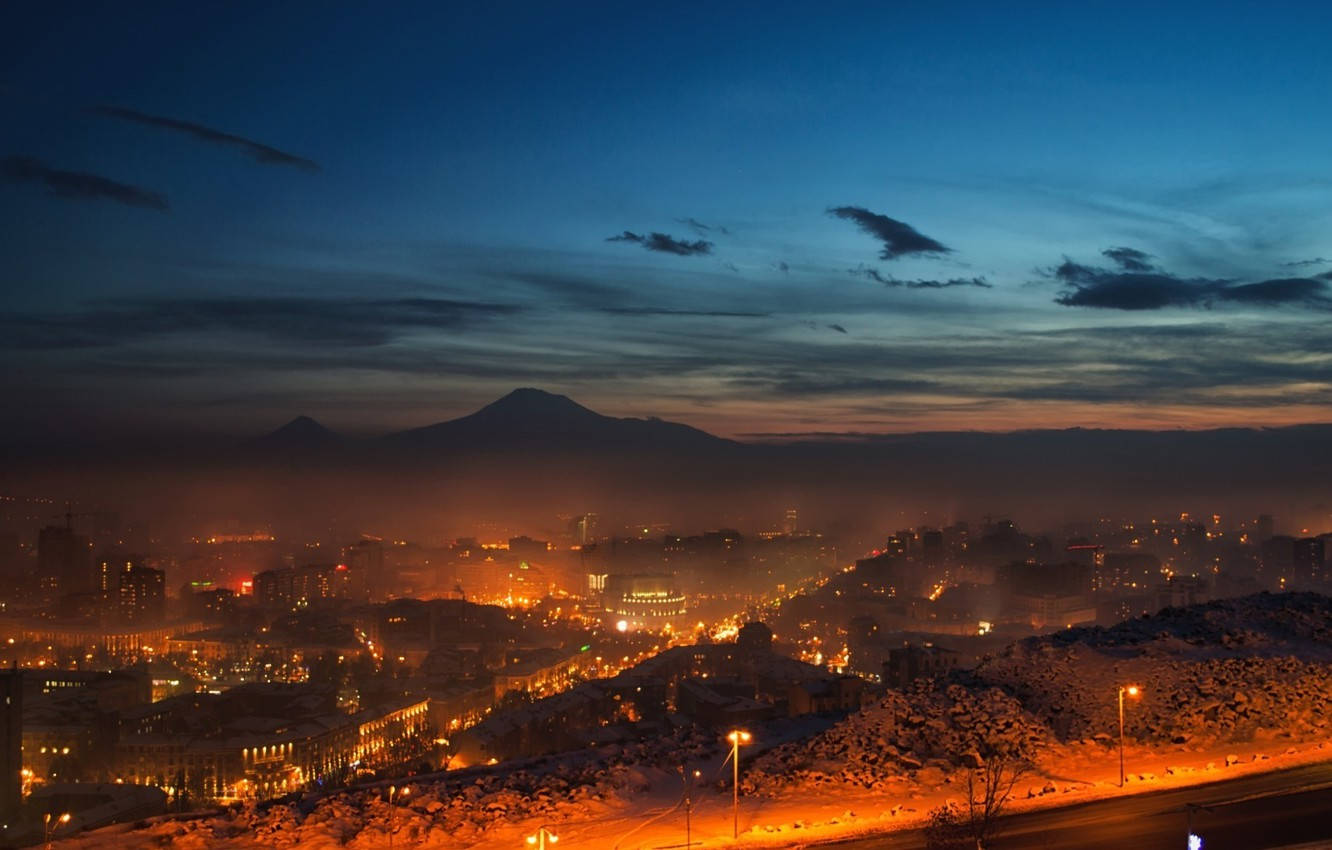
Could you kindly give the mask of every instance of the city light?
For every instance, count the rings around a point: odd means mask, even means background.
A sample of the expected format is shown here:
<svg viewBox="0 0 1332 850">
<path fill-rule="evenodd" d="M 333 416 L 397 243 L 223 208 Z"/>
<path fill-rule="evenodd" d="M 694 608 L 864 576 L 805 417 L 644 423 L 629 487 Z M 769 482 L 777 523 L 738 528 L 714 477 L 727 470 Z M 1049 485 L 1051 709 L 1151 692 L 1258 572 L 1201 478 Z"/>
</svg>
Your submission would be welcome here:
<svg viewBox="0 0 1332 850">
<path fill-rule="evenodd" d="M 733 730 L 725 737 L 732 745 L 730 757 L 733 767 L 733 838 L 738 840 L 738 777 L 739 749 L 741 745 L 750 743 L 752 736 L 748 731 L 738 730 Z"/>
<path fill-rule="evenodd" d="M 1141 691 L 1137 684 L 1118 687 L 1119 748 L 1119 787 L 1123 787 L 1125 783 L 1125 777 L 1124 754 L 1125 746 L 1124 742 L 1125 732 L 1124 698 L 1126 694 L 1131 697 L 1135 698 L 1139 696 Z"/>
</svg>

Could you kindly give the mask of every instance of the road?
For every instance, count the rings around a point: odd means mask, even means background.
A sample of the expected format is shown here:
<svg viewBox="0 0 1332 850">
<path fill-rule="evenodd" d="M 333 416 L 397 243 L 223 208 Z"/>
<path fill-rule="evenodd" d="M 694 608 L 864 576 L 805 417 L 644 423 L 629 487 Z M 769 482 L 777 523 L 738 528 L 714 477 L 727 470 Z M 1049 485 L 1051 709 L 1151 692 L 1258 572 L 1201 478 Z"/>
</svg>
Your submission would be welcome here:
<svg viewBox="0 0 1332 850">
<path fill-rule="evenodd" d="M 1203 850 L 1260 850 L 1326 839 L 1332 847 L 1332 762 L 1195 787 L 1143 794 L 1006 817 L 1002 834 L 988 846 L 995 850 L 1186 850 L 1186 803 L 1210 807 L 1193 815 L 1194 832 L 1204 838 Z M 822 844 L 830 850 L 919 850 L 925 846 L 919 830 L 877 837 Z"/>
</svg>

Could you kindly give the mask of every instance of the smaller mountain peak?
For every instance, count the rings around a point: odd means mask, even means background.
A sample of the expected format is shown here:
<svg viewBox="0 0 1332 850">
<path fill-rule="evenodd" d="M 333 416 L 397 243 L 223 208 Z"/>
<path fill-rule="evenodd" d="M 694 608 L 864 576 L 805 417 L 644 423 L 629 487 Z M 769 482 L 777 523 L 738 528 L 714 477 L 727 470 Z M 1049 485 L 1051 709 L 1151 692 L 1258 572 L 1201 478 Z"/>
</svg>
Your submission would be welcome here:
<svg viewBox="0 0 1332 850">
<path fill-rule="evenodd" d="M 338 435 L 311 417 L 304 415 L 299 415 L 281 427 L 260 438 L 260 443 L 294 444 L 319 444 L 331 442 L 338 439 Z"/>
</svg>

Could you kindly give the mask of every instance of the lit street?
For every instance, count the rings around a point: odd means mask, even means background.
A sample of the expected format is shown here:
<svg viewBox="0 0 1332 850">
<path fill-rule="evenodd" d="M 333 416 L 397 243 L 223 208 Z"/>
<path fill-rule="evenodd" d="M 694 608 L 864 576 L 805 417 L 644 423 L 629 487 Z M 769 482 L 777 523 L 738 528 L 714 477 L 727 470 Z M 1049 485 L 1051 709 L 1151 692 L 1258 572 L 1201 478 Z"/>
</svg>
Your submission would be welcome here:
<svg viewBox="0 0 1332 850">
<path fill-rule="evenodd" d="M 991 843 L 993 848 L 1047 848 L 1051 850 L 1130 848 L 1137 850 L 1163 850 L 1187 847 L 1185 804 L 1208 806 L 1210 811 L 1196 811 L 1193 817 L 1194 832 L 1203 838 L 1203 850 L 1259 850 L 1332 838 L 1332 764 L 1322 764 L 1204 786 L 1102 801 L 1012 816 L 1000 837 Z M 924 847 L 923 833 L 914 832 L 822 845 L 847 850 L 905 850 Z"/>
</svg>

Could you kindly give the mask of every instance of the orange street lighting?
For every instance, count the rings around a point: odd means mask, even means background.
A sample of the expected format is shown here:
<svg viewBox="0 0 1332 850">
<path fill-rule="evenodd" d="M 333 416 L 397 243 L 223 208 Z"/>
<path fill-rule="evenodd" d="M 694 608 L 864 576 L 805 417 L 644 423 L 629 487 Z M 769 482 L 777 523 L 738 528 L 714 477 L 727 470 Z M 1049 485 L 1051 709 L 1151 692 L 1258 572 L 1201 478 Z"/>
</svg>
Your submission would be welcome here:
<svg viewBox="0 0 1332 850">
<path fill-rule="evenodd" d="M 65 813 L 61 815 L 52 824 L 52 816 L 49 812 L 44 815 L 43 823 L 44 825 L 44 838 L 46 850 L 51 850 L 54 834 L 59 827 L 68 823 L 71 819 L 71 814 Z"/>
<path fill-rule="evenodd" d="M 393 829 L 394 823 L 394 817 L 396 810 L 394 803 L 395 796 L 400 797 L 404 797 L 410 795 L 410 786 L 404 786 L 400 788 L 390 784 L 388 795 L 389 812 L 388 819 L 388 838 L 389 850 L 392 850 L 394 833 Z"/>
<path fill-rule="evenodd" d="M 691 850 L 692 846 L 691 828 L 692 800 L 693 785 L 696 780 L 701 777 L 701 771 L 696 769 L 691 772 L 687 770 L 686 766 L 682 765 L 680 769 L 683 785 L 683 801 L 686 817 L 686 850 Z"/>
<path fill-rule="evenodd" d="M 739 748 L 741 744 L 748 744 L 752 739 L 750 732 L 739 730 L 733 730 L 727 735 L 727 739 L 732 745 L 731 759 L 733 764 L 733 839 L 738 839 L 738 770 Z"/>
<path fill-rule="evenodd" d="M 1124 698 L 1126 694 L 1131 697 L 1136 698 L 1142 693 L 1138 685 L 1119 686 L 1118 691 L 1119 733 L 1119 786 L 1123 788 L 1125 781 L 1124 758 Z"/>
<path fill-rule="evenodd" d="M 528 845 L 536 846 L 540 850 L 546 850 L 547 843 L 552 844 L 558 843 L 558 836 L 554 834 L 545 826 L 540 826 L 536 834 L 527 836 L 525 840 Z"/>
</svg>

